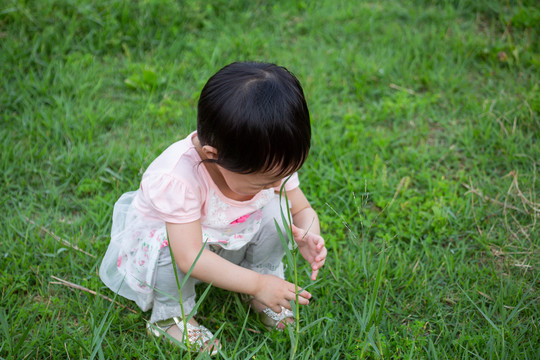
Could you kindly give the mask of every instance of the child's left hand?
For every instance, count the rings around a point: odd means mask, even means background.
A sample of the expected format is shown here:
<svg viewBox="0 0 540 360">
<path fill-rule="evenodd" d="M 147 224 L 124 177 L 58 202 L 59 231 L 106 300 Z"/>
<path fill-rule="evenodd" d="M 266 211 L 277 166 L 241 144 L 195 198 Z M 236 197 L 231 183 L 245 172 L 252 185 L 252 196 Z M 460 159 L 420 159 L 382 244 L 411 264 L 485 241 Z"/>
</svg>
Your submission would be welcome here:
<svg viewBox="0 0 540 360">
<path fill-rule="evenodd" d="M 299 228 L 294 225 L 291 225 L 292 234 L 300 252 L 304 259 L 311 264 L 312 271 L 311 280 L 316 280 L 320 268 L 324 265 L 327 253 L 324 243 L 324 240 L 321 236 Z"/>
</svg>

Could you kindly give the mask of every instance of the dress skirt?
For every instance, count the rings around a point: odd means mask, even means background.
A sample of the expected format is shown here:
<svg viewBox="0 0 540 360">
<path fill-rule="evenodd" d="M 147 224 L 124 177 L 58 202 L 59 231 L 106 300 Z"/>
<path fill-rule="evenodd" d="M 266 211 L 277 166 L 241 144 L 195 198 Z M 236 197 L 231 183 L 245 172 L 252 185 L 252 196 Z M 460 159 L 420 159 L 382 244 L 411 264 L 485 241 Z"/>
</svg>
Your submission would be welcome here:
<svg viewBox="0 0 540 360">
<path fill-rule="evenodd" d="M 159 219 L 151 218 L 140 213 L 133 204 L 137 191 L 124 193 L 114 206 L 110 243 L 101 265 L 99 273 L 102 280 L 112 291 L 135 302 L 144 311 L 154 308 L 156 314 L 152 314 L 152 322 L 181 314 L 169 314 L 169 312 L 178 312 L 178 305 L 172 297 L 178 297 L 177 282 L 172 271 L 168 240 L 165 221 Z M 236 264 L 260 273 L 273 275 L 283 278 L 284 274 L 282 259 L 285 252 L 275 225 L 275 219 L 280 224 L 281 232 L 285 235 L 280 211 L 285 202 L 277 195 L 261 209 L 259 228 L 242 247 L 228 250 L 226 245 L 212 239 L 206 245 L 207 249 Z M 182 289 L 182 297 L 184 301 L 184 309 L 186 314 L 191 311 L 195 301 L 193 285 L 198 281 L 189 279 L 189 289 Z M 177 266 L 178 277 L 184 277 Z M 164 291 L 168 292 L 168 296 L 162 296 Z M 156 285 L 156 279 L 161 282 Z"/>
</svg>

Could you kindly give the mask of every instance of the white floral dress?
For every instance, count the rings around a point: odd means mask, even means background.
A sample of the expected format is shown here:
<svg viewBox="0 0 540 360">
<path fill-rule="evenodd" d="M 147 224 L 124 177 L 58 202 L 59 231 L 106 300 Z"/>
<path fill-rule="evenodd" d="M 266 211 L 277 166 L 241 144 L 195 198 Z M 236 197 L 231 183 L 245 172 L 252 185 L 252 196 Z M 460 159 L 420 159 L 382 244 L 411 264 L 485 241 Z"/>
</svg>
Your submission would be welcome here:
<svg viewBox="0 0 540 360">
<path fill-rule="evenodd" d="M 191 142 L 192 134 L 187 138 L 172 145 L 151 164 L 144 175 L 139 190 L 123 194 L 114 206 L 111 240 L 100 268 L 100 277 L 109 288 L 120 295 L 135 301 L 144 312 L 152 307 L 156 269 L 159 253 L 165 247 L 168 252 L 168 240 L 165 222 L 178 223 L 186 223 L 201 219 L 203 241 L 209 246 L 219 246 L 229 250 L 237 250 L 247 244 L 259 230 L 262 219 L 262 208 L 276 196 L 275 189 L 262 190 L 249 201 L 237 201 L 225 197 L 213 182 Z M 299 183 L 296 173 L 286 184 L 287 190 L 297 187 Z"/>
</svg>

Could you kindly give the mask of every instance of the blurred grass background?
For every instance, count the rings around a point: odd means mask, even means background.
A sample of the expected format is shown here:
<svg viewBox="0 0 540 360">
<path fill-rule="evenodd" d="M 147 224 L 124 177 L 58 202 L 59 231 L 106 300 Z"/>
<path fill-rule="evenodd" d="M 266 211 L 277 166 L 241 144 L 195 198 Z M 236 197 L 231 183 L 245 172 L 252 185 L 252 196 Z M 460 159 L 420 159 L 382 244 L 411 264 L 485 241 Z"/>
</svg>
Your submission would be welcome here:
<svg viewBox="0 0 540 360">
<path fill-rule="evenodd" d="M 108 243 L 113 204 L 123 192 L 136 189 L 145 168 L 163 149 L 195 129 L 197 96 L 208 77 L 230 62 L 248 60 L 272 61 L 293 71 L 303 84 L 312 116 L 313 140 L 312 154 L 300 173 L 303 189 L 320 215 L 330 255 L 320 281 L 310 287 L 316 299 L 301 312 L 302 325 L 315 324 L 301 334 L 297 358 L 534 359 L 540 357 L 538 268 L 539 264 L 539 124 L 540 8 L 535 1 L 395 1 L 231 1 L 113 0 L 87 1 L 53 0 L 31 1 L 7 0 L 0 2 L 0 212 L 0 358 L 165 358 L 182 355 L 182 351 L 145 336 L 144 325 L 150 314 L 134 313 L 99 296 L 114 296 L 99 280 L 97 270 Z M 266 332 L 253 317 L 248 317 L 247 331 L 241 332 L 246 310 L 234 295 L 214 288 L 200 311 L 201 322 L 214 331 L 224 324 L 220 337 L 225 347 L 221 357 L 275 359 L 289 357 L 291 344 L 287 335 Z M 98 293 L 72 288 L 52 276 Z M 119 304 L 135 309 L 135 304 L 117 297 Z M 307 268 L 303 267 L 304 281 L 308 284 Z"/>
</svg>

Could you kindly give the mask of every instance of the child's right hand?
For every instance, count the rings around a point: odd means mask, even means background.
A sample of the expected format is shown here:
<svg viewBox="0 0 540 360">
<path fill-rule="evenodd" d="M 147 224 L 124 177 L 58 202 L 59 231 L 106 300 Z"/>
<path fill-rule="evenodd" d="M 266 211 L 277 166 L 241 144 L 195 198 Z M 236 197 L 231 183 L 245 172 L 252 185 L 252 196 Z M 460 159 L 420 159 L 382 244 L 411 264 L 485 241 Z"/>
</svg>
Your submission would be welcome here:
<svg viewBox="0 0 540 360">
<path fill-rule="evenodd" d="M 255 299 L 266 305 L 275 312 L 280 313 L 282 307 L 286 308 L 291 310 L 290 300 L 296 301 L 296 289 L 300 290 L 300 287 L 296 287 L 294 284 L 273 275 L 260 274 L 257 284 L 256 292 L 253 294 Z M 311 294 L 303 289 L 298 295 L 298 303 L 302 305 L 308 305 Z"/>
</svg>

